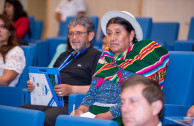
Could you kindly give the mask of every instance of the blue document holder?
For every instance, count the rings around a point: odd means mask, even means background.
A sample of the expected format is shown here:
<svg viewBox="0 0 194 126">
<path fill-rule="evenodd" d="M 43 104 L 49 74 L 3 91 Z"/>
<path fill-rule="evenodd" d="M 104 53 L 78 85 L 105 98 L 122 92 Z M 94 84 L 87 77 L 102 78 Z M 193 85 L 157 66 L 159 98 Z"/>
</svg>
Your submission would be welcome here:
<svg viewBox="0 0 194 126">
<path fill-rule="evenodd" d="M 62 83 L 60 81 L 60 76 L 59 71 L 57 68 L 53 68 L 35 67 L 29 67 L 29 78 L 31 82 L 35 85 L 35 89 L 31 92 L 31 104 L 37 105 L 54 106 L 63 107 L 63 98 L 56 95 L 55 91 L 54 90 L 54 86 Z"/>
</svg>

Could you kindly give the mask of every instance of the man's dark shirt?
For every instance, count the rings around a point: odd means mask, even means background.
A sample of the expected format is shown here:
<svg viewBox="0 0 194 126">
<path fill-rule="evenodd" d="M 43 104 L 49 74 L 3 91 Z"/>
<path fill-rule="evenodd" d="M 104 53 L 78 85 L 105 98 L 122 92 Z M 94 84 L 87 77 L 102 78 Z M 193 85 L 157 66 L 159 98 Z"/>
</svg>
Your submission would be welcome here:
<svg viewBox="0 0 194 126">
<path fill-rule="evenodd" d="M 92 75 L 93 75 L 99 58 L 101 54 L 101 52 L 96 49 L 91 45 L 91 46 L 86 49 L 86 50 L 81 53 L 74 59 L 65 67 L 60 71 L 60 75 L 61 81 L 62 84 L 77 85 L 83 86 L 84 85 L 90 85 L 92 79 Z M 71 51 L 67 51 L 61 54 L 57 60 L 54 65 L 54 67 L 58 68 L 63 62 L 73 51 L 74 50 L 69 50 Z M 67 101 L 67 97 L 64 97 L 64 101 L 68 102 Z M 72 55 L 67 62 L 71 60 L 73 57 Z"/>
</svg>

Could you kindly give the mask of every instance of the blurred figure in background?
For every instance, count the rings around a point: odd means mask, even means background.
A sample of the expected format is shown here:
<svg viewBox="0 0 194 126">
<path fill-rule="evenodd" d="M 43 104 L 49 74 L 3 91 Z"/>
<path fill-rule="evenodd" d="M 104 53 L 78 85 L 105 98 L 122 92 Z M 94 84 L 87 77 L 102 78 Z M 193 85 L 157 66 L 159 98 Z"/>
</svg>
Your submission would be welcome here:
<svg viewBox="0 0 194 126">
<path fill-rule="evenodd" d="M 0 86 L 8 86 L 15 87 L 15 86 L 17 83 L 21 74 L 22 73 L 25 66 L 25 58 L 23 50 L 18 46 L 17 40 L 15 34 L 15 30 L 13 25 L 11 21 L 4 15 L 0 15 Z"/>
<path fill-rule="evenodd" d="M 19 46 L 20 45 L 27 45 L 27 43 L 23 41 L 25 34 L 28 32 L 30 24 L 30 21 L 29 21 L 27 13 L 23 10 L 22 4 L 17 0 L 5 0 L 4 10 L 3 14 L 7 15 L 9 19 L 13 21 L 14 26 L 16 30 L 16 36 L 18 39 Z"/>
<path fill-rule="evenodd" d="M 102 42 L 102 47 L 103 51 L 107 46 L 108 48 L 108 45 L 107 40 L 105 35 L 103 35 Z"/>
<path fill-rule="evenodd" d="M 56 10 L 56 15 L 55 15 L 58 22 L 63 21 L 65 21 L 68 16 L 76 16 L 81 14 L 85 14 L 86 9 L 84 0 L 61 0 L 61 1 L 57 7 Z"/>
</svg>

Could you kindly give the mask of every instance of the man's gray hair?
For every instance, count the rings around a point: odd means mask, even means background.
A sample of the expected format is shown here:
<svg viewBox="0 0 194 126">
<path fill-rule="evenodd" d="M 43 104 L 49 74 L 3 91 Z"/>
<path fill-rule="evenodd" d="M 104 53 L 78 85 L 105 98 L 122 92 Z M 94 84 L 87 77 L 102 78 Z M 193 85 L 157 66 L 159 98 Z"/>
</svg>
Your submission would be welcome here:
<svg viewBox="0 0 194 126">
<path fill-rule="evenodd" d="M 91 32 L 95 31 L 94 30 L 94 23 L 91 18 L 88 17 L 83 15 L 80 15 L 76 17 L 71 20 L 68 26 L 68 28 L 71 26 L 81 25 L 85 27 L 86 27 L 88 33 Z"/>
</svg>

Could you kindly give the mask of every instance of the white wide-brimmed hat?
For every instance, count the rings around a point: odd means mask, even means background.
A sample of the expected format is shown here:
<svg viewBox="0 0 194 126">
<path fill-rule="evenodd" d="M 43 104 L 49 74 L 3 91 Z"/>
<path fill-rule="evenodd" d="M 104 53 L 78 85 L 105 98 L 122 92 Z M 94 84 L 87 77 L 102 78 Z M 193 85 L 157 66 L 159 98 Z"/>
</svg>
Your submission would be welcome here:
<svg viewBox="0 0 194 126">
<path fill-rule="evenodd" d="M 106 35 L 106 28 L 107 24 L 109 21 L 111 19 L 115 17 L 120 17 L 128 21 L 133 27 L 134 28 L 137 40 L 139 41 L 143 39 L 143 34 L 141 26 L 139 24 L 135 18 L 131 13 L 124 11 L 110 11 L 106 13 L 102 18 L 101 23 L 101 27 L 104 34 Z"/>
</svg>

